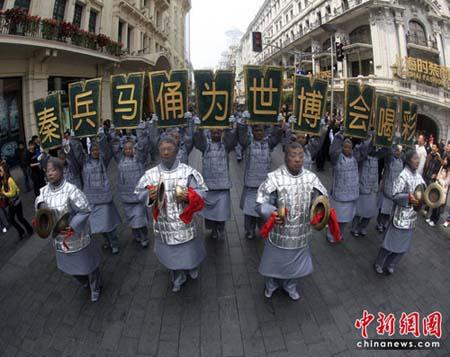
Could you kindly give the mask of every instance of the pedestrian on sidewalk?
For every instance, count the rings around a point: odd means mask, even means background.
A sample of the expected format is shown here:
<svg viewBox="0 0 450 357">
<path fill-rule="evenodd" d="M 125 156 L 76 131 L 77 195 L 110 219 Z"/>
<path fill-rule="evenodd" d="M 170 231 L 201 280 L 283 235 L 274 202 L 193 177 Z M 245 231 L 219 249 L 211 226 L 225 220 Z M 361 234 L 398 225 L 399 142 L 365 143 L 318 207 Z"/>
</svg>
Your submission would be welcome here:
<svg viewBox="0 0 450 357">
<path fill-rule="evenodd" d="M 443 160 L 441 158 L 437 144 L 431 144 L 431 151 L 428 155 L 425 162 L 423 174 L 423 178 L 427 186 L 436 181 L 437 176 L 443 164 Z M 432 220 L 430 216 L 426 221 L 430 226 L 434 226 L 438 218 L 436 215 L 436 210 Z M 428 207 L 425 207 L 423 214 L 425 216 L 427 216 L 429 211 Z"/>
<path fill-rule="evenodd" d="M 32 184 L 31 173 L 31 168 L 27 165 L 26 158 L 26 150 L 27 152 L 25 145 L 23 141 L 19 141 L 18 146 L 16 150 L 16 156 L 19 161 L 19 165 L 21 169 L 23 175 L 25 188 L 25 192 L 29 192 L 31 189 Z"/>
<path fill-rule="evenodd" d="M 193 214 L 202 208 L 204 204 L 202 197 L 207 188 L 200 173 L 188 165 L 181 163 L 177 157 L 178 145 L 171 136 L 162 137 L 159 143 L 159 154 L 161 161 L 159 165 L 147 170 L 137 185 L 135 192 L 147 206 L 152 208 L 153 226 L 155 237 L 154 251 L 161 264 L 171 271 L 172 292 L 179 292 L 182 286 L 187 280 L 187 273 L 193 279 L 197 279 L 199 272 L 199 267 L 206 255 L 203 239 L 198 236 L 196 227 L 193 218 Z M 164 192 L 157 189 L 164 184 Z M 163 196 L 159 200 L 158 195 Z"/>
<path fill-rule="evenodd" d="M 210 239 L 223 239 L 225 236 L 225 222 L 231 218 L 231 197 L 230 192 L 232 185 L 229 169 L 229 153 L 233 150 L 237 143 L 237 135 L 235 127 L 234 129 L 210 129 L 210 138 L 207 137 L 207 133 L 200 129 L 194 134 L 194 146 L 202 152 L 202 175 L 208 188 L 205 198 L 205 206 L 201 213 L 205 220 L 205 228 L 211 231 Z"/>
<path fill-rule="evenodd" d="M 41 188 L 45 186 L 45 175 L 41 167 L 38 157 L 40 154 L 40 149 L 37 149 L 34 141 L 30 140 L 28 143 L 28 150 L 25 157 L 26 163 L 29 168 L 30 168 L 31 172 L 31 177 L 33 184 L 33 188 L 35 197 L 37 197 Z"/>
<path fill-rule="evenodd" d="M 0 200 L 0 232 L 5 234 L 8 230 L 8 222 L 6 209 L 5 209 L 7 200 L 2 204 Z M 2 207 L 2 205 L 4 205 L 5 207 Z"/>
<path fill-rule="evenodd" d="M 101 252 L 95 241 L 90 237 L 89 217 L 92 211 L 89 203 L 85 194 L 74 185 L 65 180 L 63 174 L 64 169 L 62 161 L 52 157 L 48 159 L 46 168 L 48 184 L 41 191 L 35 202 L 35 209 L 46 208 L 51 210 L 55 213 L 56 217 L 61 218 L 64 214 L 69 213 L 70 217 L 65 228 L 61 228 L 54 239 L 54 245 L 56 252 L 56 260 L 58 269 L 65 273 L 73 276 L 85 287 L 90 289 L 92 302 L 96 302 L 100 296 L 102 286 L 99 267 L 102 260 Z"/>
<path fill-rule="evenodd" d="M 272 158 L 271 155 L 273 149 L 281 142 L 283 131 L 280 125 L 273 126 L 270 134 L 265 136 L 265 129 L 264 125 L 251 125 L 251 134 L 249 132 L 247 123 L 243 121 L 237 124 L 239 141 L 244 151 L 245 155 L 244 187 L 241 195 L 240 206 L 244 214 L 245 238 L 252 239 L 256 237 L 255 228 L 262 226 L 262 219 L 255 210 L 257 189 L 266 178 L 271 169 Z"/>
<path fill-rule="evenodd" d="M 20 239 L 25 238 L 25 232 L 30 236 L 33 234 L 33 230 L 31 226 L 23 216 L 23 209 L 20 197 L 20 190 L 10 174 L 9 168 L 6 163 L 0 163 L 0 197 L 2 197 L 3 205 L 6 205 L 7 215 L 9 223 L 17 230 Z M 20 224 L 15 219 L 16 215 Z"/>
<path fill-rule="evenodd" d="M 395 204 L 393 218 L 387 230 L 382 244 L 379 250 L 374 266 L 376 273 L 380 274 L 384 274 L 385 270 L 388 274 L 393 274 L 397 265 L 404 254 L 409 251 L 414 233 L 417 219 L 417 212 L 420 208 L 420 201 L 414 196 L 414 192 L 418 185 L 424 184 L 424 180 L 418 172 L 418 168 L 420 164 L 420 159 L 418 153 L 414 150 L 409 150 L 406 154 L 406 165 L 394 183 L 393 190 L 393 200 Z"/>
<path fill-rule="evenodd" d="M 257 194 L 257 205 L 256 210 L 265 221 L 275 218 L 275 224 L 268 234 L 258 271 L 265 279 L 265 297 L 269 299 L 277 288 L 283 288 L 292 300 L 299 300 L 301 295 L 297 288 L 297 279 L 311 274 L 313 270 L 309 241 L 312 235 L 310 220 L 310 208 L 313 201 L 319 195 L 327 195 L 327 191 L 315 174 L 302 168 L 304 149 L 299 143 L 291 142 L 285 149 L 285 163 L 276 170 L 268 174 L 267 179 L 259 186 Z M 284 208 L 284 212 L 279 212 Z"/>
</svg>

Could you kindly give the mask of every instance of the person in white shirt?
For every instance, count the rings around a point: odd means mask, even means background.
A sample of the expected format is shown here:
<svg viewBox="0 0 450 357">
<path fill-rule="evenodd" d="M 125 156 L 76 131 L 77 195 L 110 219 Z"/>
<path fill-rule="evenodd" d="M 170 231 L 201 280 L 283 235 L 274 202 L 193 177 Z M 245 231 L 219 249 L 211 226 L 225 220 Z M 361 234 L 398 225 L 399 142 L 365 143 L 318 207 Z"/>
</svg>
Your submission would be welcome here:
<svg viewBox="0 0 450 357">
<path fill-rule="evenodd" d="M 419 135 L 418 139 L 418 143 L 416 146 L 416 151 L 419 157 L 419 165 L 417 171 L 418 174 L 422 175 L 425 163 L 427 156 L 427 152 L 425 146 L 425 139 L 424 135 Z"/>
</svg>

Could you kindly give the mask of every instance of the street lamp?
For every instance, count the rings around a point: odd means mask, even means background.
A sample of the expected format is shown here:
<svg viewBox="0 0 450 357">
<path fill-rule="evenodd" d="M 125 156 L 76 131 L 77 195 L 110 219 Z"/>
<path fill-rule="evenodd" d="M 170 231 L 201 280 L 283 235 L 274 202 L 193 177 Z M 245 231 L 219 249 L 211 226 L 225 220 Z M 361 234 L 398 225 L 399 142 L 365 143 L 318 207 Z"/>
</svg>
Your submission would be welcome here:
<svg viewBox="0 0 450 357">
<path fill-rule="evenodd" d="M 333 24 L 322 24 L 320 27 L 328 34 L 330 34 L 330 47 L 331 69 L 331 88 L 330 109 L 330 115 L 331 119 L 333 117 L 334 97 L 334 62 L 333 57 L 334 57 L 333 53 L 334 49 L 334 36 L 337 31 L 337 26 Z"/>
</svg>

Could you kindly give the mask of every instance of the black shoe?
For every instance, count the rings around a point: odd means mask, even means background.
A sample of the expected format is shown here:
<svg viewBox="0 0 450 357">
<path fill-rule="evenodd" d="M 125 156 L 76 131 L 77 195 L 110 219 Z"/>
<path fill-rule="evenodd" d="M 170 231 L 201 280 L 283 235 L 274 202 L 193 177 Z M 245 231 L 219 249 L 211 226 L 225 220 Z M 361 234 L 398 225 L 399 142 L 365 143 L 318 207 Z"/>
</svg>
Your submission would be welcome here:
<svg viewBox="0 0 450 357">
<path fill-rule="evenodd" d="M 210 235 L 210 239 L 214 239 L 214 240 L 218 239 L 218 233 L 216 231 L 212 231 Z"/>
<path fill-rule="evenodd" d="M 254 233 L 250 232 L 251 231 L 246 231 L 245 236 L 245 238 L 251 240 L 252 238 L 253 240 L 255 236 Z"/>
<path fill-rule="evenodd" d="M 376 273 L 381 275 L 385 273 L 384 272 L 383 268 L 379 265 L 375 263 L 374 266 L 373 266 Z"/>
<path fill-rule="evenodd" d="M 351 234 L 356 238 L 360 236 L 360 234 L 356 231 L 351 230 Z"/>
</svg>

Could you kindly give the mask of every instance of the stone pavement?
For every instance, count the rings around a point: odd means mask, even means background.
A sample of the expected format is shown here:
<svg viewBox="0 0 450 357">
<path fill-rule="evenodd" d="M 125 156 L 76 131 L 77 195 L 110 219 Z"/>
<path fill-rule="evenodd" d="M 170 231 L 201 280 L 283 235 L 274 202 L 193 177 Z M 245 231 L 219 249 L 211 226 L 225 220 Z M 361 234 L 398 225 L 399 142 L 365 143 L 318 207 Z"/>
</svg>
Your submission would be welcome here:
<svg viewBox="0 0 450 357">
<path fill-rule="evenodd" d="M 57 270 L 53 251 L 48 242 L 35 237 L 19 243 L 13 230 L 0 237 L 0 356 L 200 356 L 204 357 L 225 356 L 354 356 L 417 355 L 450 356 L 449 330 L 450 292 L 449 266 L 450 234 L 440 227 L 429 228 L 420 217 L 411 252 L 403 258 L 395 275 L 383 278 L 374 274 L 372 265 L 382 238 L 375 230 L 372 222 L 369 237 L 355 239 L 346 232 L 344 243 L 335 247 L 327 244 L 323 232 L 315 233 L 311 243 L 315 273 L 299 281 L 305 299 L 294 303 L 282 292 L 276 292 L 270 301 L 263 297 L 263 278 L 256 272 L 264 243 L 261 239 L 249 241 L 244 238 L 243 217 L 239 208 L 243 163 L 238 164 L 231 153 L 231 167 L 234 185 L 232 192 L 232 219 L 227 224 L 227 239 L 223 241 L 206 240 L 208 256 L 202 265 L 199 281 L 189 281 L 178 295 L 171 292 L 168 271 L 160 265 L 151 249 L 143 250 L 132 241 L 130 229 L 124 227 L 120 232 L 121 252 L 117 257 L 105 251 L 102 271 L 105 283 L 101 300 L 97 303 L 90 303 L 88 292 L 73 279 Z M 395 314 L 398 320 L 402 312 L 419 311 L 423 317 L 436 309 L 443 314 L 443 336 L 440 349 L 424 351 L 380 351 L 358 350 L 355 345 L 361 334 L 354 327 L 355 320 L 361 317 L 363 308 L 376 315 L 380 311 Z M 32 215 L 32 197 L 28 193 L 24 199 L 27 217 Z M 191 162 L 198 167 L 200 155 L 195 151 L 191 156 Z M 330 171 L 319 176 L 329 188 Z M 279 148 L 274 154 L 277 164 L 283 160 Z M 369 329 L 369 336 L 376 338 L 373 324 Z"/>
</svg>

